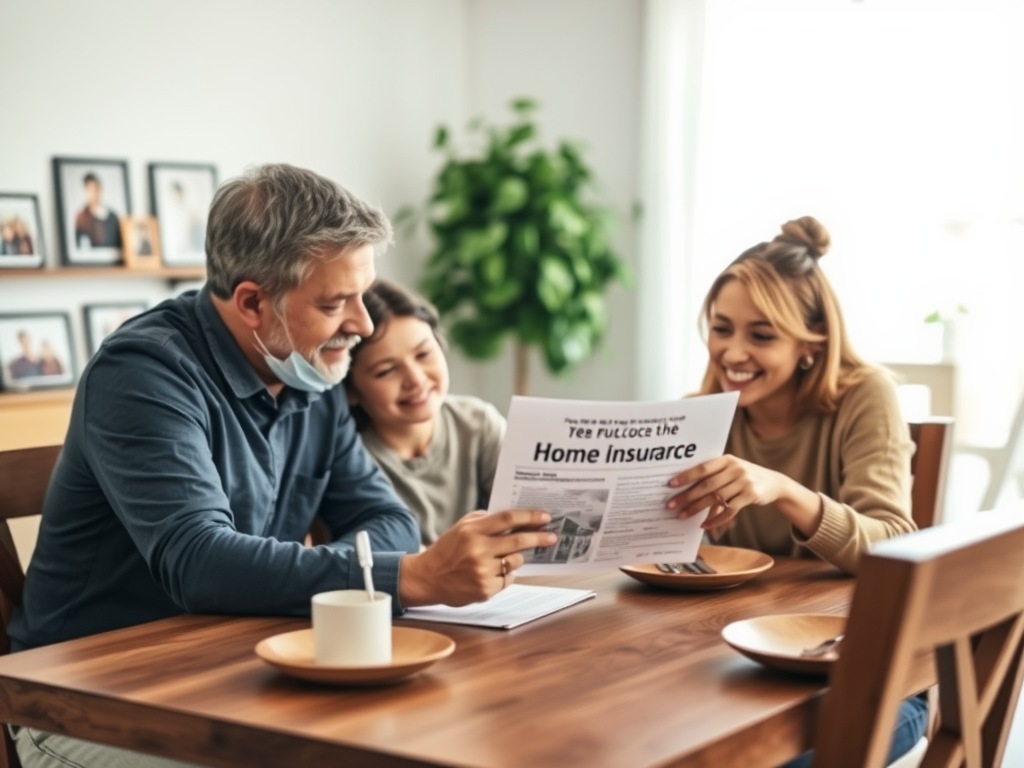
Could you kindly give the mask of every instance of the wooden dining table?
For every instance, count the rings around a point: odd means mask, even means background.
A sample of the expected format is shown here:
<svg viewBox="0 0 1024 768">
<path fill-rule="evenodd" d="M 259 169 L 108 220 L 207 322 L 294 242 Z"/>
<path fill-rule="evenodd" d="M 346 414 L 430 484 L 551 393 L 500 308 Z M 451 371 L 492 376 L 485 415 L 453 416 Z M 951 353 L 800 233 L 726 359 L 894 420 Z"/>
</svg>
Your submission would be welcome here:
<svg viewBox="0 0 1024 768">
<path fill-rule="evenodd" d="M 321 685 L 294 679 L 267 665 L 253 652 L 258 640 L 309 625 L 308 620 L 274 617 L 185 615 L 0 657 L 0 720 L 210 766 L 345 766 L 349 768 L 425 766 L 472 768 L 664 768 L 668 766 L 775 766 L 809 748 L 826 679 L 771 670 L 745 658 L 721 640 L 721 629 L 731 622 L 772 613 L 846 613 L 855 582 L 821 561 L 778 558 L 773 568 L 741 586 L 706 592 L 672 591 L 645 586 L 617 570 L 563 576 L 522 578 L 520 582 L 593 589 L 597 597 L 509 631 L 397 620 L 444 633 L 457 641 L 455 653 L 403 682 L 360 688 Z M 919 679 L 908 681 L 908 692 L 931 683 L 919 669 Z"/>
</svg>

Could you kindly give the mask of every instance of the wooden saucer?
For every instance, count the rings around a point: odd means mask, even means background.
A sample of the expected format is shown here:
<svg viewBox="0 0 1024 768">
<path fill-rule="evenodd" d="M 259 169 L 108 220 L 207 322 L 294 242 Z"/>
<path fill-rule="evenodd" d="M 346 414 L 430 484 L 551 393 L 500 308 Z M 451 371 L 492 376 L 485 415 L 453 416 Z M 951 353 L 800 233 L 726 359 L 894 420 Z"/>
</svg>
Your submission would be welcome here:
<svg viewBox="0 0 1024 768">
<path fill-rule="evenodd" d="M 622 566 L 620 570 L 635 579 L 654 586 L 670 589 L 692 591 L 723 589 L 736 586 L 753 578 L 774 565 L 774 560 L 768 555 L 755 550 L 724 546 L 702 545 L 699 549 L 699 555 L 717 572 L 713 574 L 693 574 L 689 573 L 669 574 L 664 573 L 653 563 Z"/>
<path fill-rule="evenodd" d="M 311 628 L 284 633 L 265 638 L 256 645 L 255 652 L 263 660 L 286 674 L 302 679 L 321 683 L 367 685 L 390 682 L 411 676 L 452 653 L 456 644 L 451 638 L 436 632 L 418 628 L 392 627 L 392 659 L 389 665 L 350 667 L 317 665 L 315 661 L 313 632 Z"/>
<path fill-rule="evenodd" d="M 773 668 L 805 674 L 826 675 L 842 649 L 840 644 L 837 651 L 822 656 L 804 657 L 803 652 L 843 633 L 847 622 L 847 616 L 827 614 L 776 614 L 731 623 L 724 627 L 721 634 L 726 643 L 752 660 Z"/>
</svg>

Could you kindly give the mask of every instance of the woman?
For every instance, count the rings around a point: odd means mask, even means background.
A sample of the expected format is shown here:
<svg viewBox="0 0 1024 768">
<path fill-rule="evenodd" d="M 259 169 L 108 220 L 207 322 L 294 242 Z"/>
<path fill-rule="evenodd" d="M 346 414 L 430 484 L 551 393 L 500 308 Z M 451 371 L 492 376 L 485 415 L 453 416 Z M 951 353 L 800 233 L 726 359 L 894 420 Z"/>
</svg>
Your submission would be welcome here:
<svg viewBox="0 0 1024 768">
<path fill-rule="evenodd" d="M 871 543 L 916 530 L 910 514 L 910 458 L 914 447 L 900 413 L 894 384 L 886 373 L 865 363 L 853 350 L 847 337 L 837 297 L 818 264 L 831 245 L 827 229 L 811 216 L 787 222 L 773 240 L 748 249 L 718 276 L 708 293 L 701 313 L 710 357 L 700 393 L 739 391 L 738 407 L 723 456 L 684 471 L 670 481 L 672 487 L 688 487 L 668 502 L 684 518 L 711 507 L 703 527 L 722 543 L 788 556 L 817 556 L 852 574 L 860 556 Z M 889 762 L 909 750 L 924 733 L 928 706 L 916 697 L 902 704 Z M 786 767 L 809 765 L 806 754 Z"/>
<path fill-rule="evenodd" d="M 779 236 L 744 252 L 715 280 L 704 302 L 703 321 L 708 331 L 709 361 L 701 392 L 739 391 L 739 404 L 724 455 L 676 476 L 671 485 L 695 484 L 669 502 L 684 518 L 712 506 L 704 527 L 724 543 L 792 556 L 814 554 L 853 574 L 860 554 L 873 542 L 915 530 L 910 513 L 910 458 L 914 447 L 900 412 L 894 384 L 886 373 L 865 363 L 853 350 L 847 338 L 838 300 L 817 262 L 830 247 L 828 231 L 812 216 L 785 223 Z"/>
<path fill-rule="evenodd" d="M 379 279 L 362 297 L 375 329 L 372 335 L 353 349 L 351 367 L 344 384 L 365 446 L 391 481 L 398 495 L 419 521 L 422 544 L 429 545 L 463 516 L 487 507 L 506 422 L 494 406 L 474 397 L 448 394 L 449 374 L 436 311 L 423 299 L 393 283 Z"/>
</svg>

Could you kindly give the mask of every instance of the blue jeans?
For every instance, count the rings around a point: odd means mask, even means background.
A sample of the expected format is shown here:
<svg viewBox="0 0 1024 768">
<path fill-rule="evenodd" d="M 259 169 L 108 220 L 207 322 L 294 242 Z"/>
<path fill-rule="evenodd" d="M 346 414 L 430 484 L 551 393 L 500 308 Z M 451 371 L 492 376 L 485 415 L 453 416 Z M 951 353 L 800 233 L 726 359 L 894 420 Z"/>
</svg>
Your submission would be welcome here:
<svg viewBox="0 0 1024 768">
<path fill-rule="evenodd" d="M 888 765 L 905 754 L 912 749 L 925 733 L 928 721 L 928 704 L 923 694 L 903 701 L 898 712 L 894 734 L 886 764 Z M 783 768 L 810 768 L 814 751 L 809 751 L 779 767 Z"/>
</svg>

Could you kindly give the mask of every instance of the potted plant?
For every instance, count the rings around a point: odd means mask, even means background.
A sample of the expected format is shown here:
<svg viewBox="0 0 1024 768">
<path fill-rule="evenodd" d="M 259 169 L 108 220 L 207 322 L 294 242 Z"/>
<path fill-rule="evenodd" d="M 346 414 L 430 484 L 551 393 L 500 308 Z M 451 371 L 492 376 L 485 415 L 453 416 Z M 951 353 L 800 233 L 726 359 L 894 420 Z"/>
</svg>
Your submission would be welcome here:
<svg viewBox="0 0 1024 768">
<path fill-rule="evenodd" d="M 605 292 L 612 281 L 630 282 L 627 266 L 610 245 L 610 213 L 590 200 L 595 180 L 578 145 L 565 139 L 549 150 L 540 143 L 535 119 L 536 103 L 526 98 L 512 101 L 513 122 L 505 127 L 488 126 L 478 119 L 470 124 L 470 136 L 478 142 L 475 150 L 458 151 L 445 127 L 437 128 L 433 146 L 445 156 L 423 214 L 435 243 L 420 287 L 448 324 L 451 343 L 473 359 L 489 359 L 499 354 L 506 335 L 515 339 L 515 393 L 524 395 L 529 388 L 528 348 L 539 348 L 548 369 L 555 374 L 566 372 L 588 357 L 602 340 L 607 326 Z M 411 208 L 397 218 L 415 223 Z"/>
<path fill-rule="evenodd" d="M 957 304 L 931 312 L 924 319 L 925 324 L 936 325 L 941 328 L 942 344 L 942 360 L 948 362 L 956 361 L 956 322 L 959 317 L 968 314 L 968 309 L 962 304 Z"/>
</svg>

